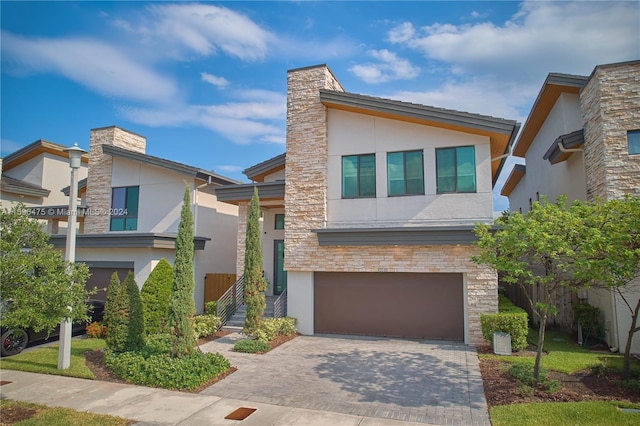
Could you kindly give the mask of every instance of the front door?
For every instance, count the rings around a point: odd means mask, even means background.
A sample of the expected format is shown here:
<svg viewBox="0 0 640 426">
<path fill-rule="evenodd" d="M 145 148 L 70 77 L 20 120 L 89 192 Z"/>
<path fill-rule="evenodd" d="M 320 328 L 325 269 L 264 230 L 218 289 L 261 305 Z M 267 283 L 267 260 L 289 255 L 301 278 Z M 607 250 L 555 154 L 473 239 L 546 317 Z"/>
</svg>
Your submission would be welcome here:
<svg viewBox="0 0 640 426">
<path fill-rule="evenodd" d="M 287 274 L 284 268 L 284 240 L 275 240 L 274 243 L 274 295 L 279 295 L 286 289 L 287 285 Z"/>
</svg>

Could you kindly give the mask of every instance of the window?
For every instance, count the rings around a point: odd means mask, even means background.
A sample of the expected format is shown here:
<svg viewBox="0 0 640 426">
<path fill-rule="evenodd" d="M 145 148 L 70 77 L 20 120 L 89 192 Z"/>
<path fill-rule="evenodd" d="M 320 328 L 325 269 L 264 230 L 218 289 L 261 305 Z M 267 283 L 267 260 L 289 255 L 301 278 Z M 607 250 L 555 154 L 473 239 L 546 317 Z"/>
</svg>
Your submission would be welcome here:
<svg viewBox="0 0 640 426">
<path fill-rule="evenodd" d="M 275 214 L 275 225 L 274 229 L 284 229 L 284 221 L 285 215 L 283 214 Z"/>
<path fill-rule="evenodd" d="M 139 199 L 139 186 L 133 186 L 131 187 L 122 187 L 112 188 L 111 214 L 110 231 L 122 231 L 137 230 L 138 203 Z"/>
<path fill-rule="evenodd" d="M 342 156 L 342 198 L 355 198 L 376 197 L 376 192 L 375 159 L 375 154 L 366 154 L 362 155 Z"/>
<path fill-rule="evenodd" d="M 424 190 L 423 151 L 408 151 L 406 152 L 395 152 L 387 154 L 388 196 L 414 195 L 424 195 Z"/>
<path fill-rule="evenodd" d="M 640 130 L 627 131 L 628 145 L 628 154 L 633 155 L 640 154 Z"/>
<path fill-rule="evenodd" d="M 475 161 L 475 150 L 474 146 L 466 146 L 464 147 L 444 148 L 436 149 L 437 193 L 464 192 L 476 192 Z"/>
</svg>

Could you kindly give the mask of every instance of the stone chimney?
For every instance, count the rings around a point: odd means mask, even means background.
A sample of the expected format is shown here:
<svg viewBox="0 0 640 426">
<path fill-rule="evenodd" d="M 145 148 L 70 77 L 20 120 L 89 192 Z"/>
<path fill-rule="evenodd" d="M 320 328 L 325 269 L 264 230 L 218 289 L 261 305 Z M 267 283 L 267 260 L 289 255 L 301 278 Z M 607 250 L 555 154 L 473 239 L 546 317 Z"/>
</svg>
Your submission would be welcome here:
<svg viewBox="0 0 640 426">
<path fill-rule="evenodd" d="M 111 206 L 112 157 L 102 153 L 102 145 L 110 145 L 145 154 L 146 144 L 146 138 L 142 136 L 115 126 L 100 128 L 92 129 L 90 135 L 88 176 L 87 180 L 86 203 L 92 214 L 85 216 L 84 233 L 88 234 L 105 233 L 109 231 L 110 217 L 108 213 Z"/>
<path fill-rule="evenodd" d="M 288 71 L 287 86 L 287 113 L 286 136 L 285 200 L 287 224 L 285 231 L 286 269 L 291 271 L 298 270 L 311 270 L 304 266 L 312 258 L 317 245 L 317 238 L 309 230 L 322 227 L 326 218 L 327 166 L 328 158 L 327 135 L 327 109 L 320 101 L 319 89 L 325 89 L 339 91 L 345 91 L 326 65 L 317 65 Z"/>
</svg>

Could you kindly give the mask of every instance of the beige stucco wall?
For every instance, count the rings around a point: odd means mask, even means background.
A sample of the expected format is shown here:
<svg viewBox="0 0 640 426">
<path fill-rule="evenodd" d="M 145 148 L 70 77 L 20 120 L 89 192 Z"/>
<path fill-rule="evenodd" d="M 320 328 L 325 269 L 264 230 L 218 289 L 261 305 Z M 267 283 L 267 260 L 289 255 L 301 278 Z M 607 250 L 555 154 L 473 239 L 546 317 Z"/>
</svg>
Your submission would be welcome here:
<svg viewBox="0 0 640 426">
<path fill-rule="evenodd" d="M 544 160 L 543 156 L 558 137 L 583 128 L 580 110 L 579 98 L 577 94 L 570 94 L 564 93 L 559 97 L 533 141 L 526 154 L 526 173 L 517 186 L 509 196 L 510 210 L 516 212 L 520 211 L 526 213 L 529 209 L 529 199 L 536 202 L 541 196 L 546 196 L 548 200 L 554 202 L 559 195 L 566 195 L 572 200 L 586 200 L 586 190 L 582 152 L 576 152 L 566 161 L 552 165 L 548 160 Z"/>
</svg>

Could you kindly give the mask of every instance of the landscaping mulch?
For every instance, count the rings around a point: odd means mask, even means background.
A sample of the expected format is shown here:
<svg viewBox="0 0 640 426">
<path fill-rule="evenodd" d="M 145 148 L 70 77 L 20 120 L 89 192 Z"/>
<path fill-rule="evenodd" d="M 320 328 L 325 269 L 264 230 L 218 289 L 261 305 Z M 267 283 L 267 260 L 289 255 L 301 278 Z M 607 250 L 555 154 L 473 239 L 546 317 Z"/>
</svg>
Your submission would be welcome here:
<svg viewBox="0 0 640 426">
<path fill-rule="evenodd" d="M 617 401 L 633 403 L 640 403 L 640 392 L 623 386 L 618 383 L 621 377 L 617 373 L 594 374 L 587 370 L 570 375 L 557 372 L 549 372 L 550 379 L 561 381 L 561 389 L 554 393 L 548 393 L 537 389 L 529 394 L 523 394 L 519 392 L 518 385 L 515 379 L 507 373 L 508 368 L 513 364 L 495 359 L 480 359 L 480 368 L 488 407 L 518 403 L 597 401 Z M 478 347 L 478 353 L 491 353 L 490 347 Z M 514 353 L 514 356 L 522 356 L 522 354 Z"/>
</svg>

